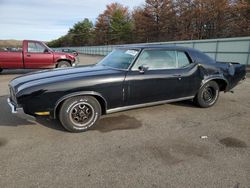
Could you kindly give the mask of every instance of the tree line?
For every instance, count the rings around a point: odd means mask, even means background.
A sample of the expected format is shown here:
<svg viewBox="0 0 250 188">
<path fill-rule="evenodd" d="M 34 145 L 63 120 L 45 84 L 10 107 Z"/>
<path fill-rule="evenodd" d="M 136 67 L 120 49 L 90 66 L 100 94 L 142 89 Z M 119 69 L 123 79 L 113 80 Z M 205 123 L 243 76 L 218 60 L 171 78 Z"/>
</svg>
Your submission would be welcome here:
<svg viewBox="0 0 250 188">
<path fill-rule="evenodd" d="M 141 6 L 135 7 L 133 11 L 129 11 L 128 7 L 118 3 L 112 3 L 106 6 L 106 10 L 97 17 L 95 24 L 94 24 L 87 18 L 77 23 L 69 30 L 67 34 L 59 38 L 48 43 L 48 45 L 52 47 L 75 46 L 100 45 L 137 43 L 146 42 L 171 41 L 178 40 L 188 40 L 246 36 L 250 36 L 250 0 L 145 0 L 145 3 Z"/>
</svg>

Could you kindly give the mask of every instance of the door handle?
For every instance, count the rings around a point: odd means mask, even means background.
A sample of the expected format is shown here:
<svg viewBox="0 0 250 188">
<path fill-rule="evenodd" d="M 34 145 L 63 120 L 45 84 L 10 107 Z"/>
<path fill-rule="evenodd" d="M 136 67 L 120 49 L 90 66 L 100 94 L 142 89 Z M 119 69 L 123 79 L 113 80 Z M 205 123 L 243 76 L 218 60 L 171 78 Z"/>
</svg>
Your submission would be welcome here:
<svg viewBox="0 0 250 188">
<path fill-rule="evenodd" d="M 27 54 L 27 57 L 31 57 L 31 55 L 29 54 Z"/>
</svg>

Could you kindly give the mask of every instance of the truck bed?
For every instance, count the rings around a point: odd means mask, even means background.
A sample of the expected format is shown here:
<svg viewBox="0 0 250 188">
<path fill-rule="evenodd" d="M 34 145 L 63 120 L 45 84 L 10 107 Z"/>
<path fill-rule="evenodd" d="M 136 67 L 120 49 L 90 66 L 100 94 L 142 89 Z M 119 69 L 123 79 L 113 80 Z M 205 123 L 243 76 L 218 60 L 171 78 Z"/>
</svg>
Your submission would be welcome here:
<svg viewBox="0 0 250 188">
<path fill-rule="evenodd" d="M 0 67 L 3 68 L 23 68 L 23 56 L 22 51 L 0 51 Z"/>
</svg>

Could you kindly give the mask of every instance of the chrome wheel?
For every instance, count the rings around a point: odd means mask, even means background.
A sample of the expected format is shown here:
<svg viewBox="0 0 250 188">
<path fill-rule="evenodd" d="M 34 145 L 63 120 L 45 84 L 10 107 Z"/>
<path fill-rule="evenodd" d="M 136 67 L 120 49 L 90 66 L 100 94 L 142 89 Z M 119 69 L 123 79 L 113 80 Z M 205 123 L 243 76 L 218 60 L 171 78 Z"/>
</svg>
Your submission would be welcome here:
<svg viewBox="0 0 250 188">
<path fill-rule="evenodd" d="M 62 104 L 59 111 L 59 119 L 65 129 L 71 132 L 83 132 L 89 129 L 94 126 L 101 115 L 102 113 L 101 105 L 100 104 L 96 98 L 92 96 L 76 96 L 65 100 Z"/>
<path fill-rule="evenodd" d="M 71 108 L 69 113 L 70 119 L 72 123 L 79 127 L 89 127 L 87 126 L 91 124 L 90 123 L 94 118 L 94 111 L 93 107 L 89 104 L 85 102 L 80 102 L 76 104 Z"/>
</svg>

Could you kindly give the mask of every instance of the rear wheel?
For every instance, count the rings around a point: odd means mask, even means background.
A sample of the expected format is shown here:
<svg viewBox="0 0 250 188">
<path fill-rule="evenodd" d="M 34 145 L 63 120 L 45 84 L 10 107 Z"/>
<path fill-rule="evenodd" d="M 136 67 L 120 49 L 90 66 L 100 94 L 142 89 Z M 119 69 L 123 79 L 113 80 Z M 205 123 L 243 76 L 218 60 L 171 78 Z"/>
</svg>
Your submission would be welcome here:
<svg viewBox="0 0 250 188">
<path fill-rule="evenodd" d="M 65 61 L 60 61 L 57 66 L 57 68 L 59 68 L 70 67 L 71 65 L 69 62 Z"/>
<path fill-rule="evenodd" d="M 95 125 L 101 114 L 101 107 L 99 103 L 94 97 L 90 96 L 76 96 L 78 97 L 73 97 L 64 101 L 59 112 L 59 118 L 64 128 L 71 132 L 82 132 L 87 130 L 91 127 Z"/>
<path fill-rule="evenodd" d="M 212 106 L 217 102 L 219 95 L 219 88 L 218 84 L 214 81 L 210 81 L 206 83 L 200 88 L 200 89 L 195 98 L 194 101 L 197 105 L 203 108 L 211 107 Z"/>
<path fill-rule="evenodd" d="M 2 67 L 1 69 L 0 67 L 0 74 L 3 70 Z"/>
</svg>

